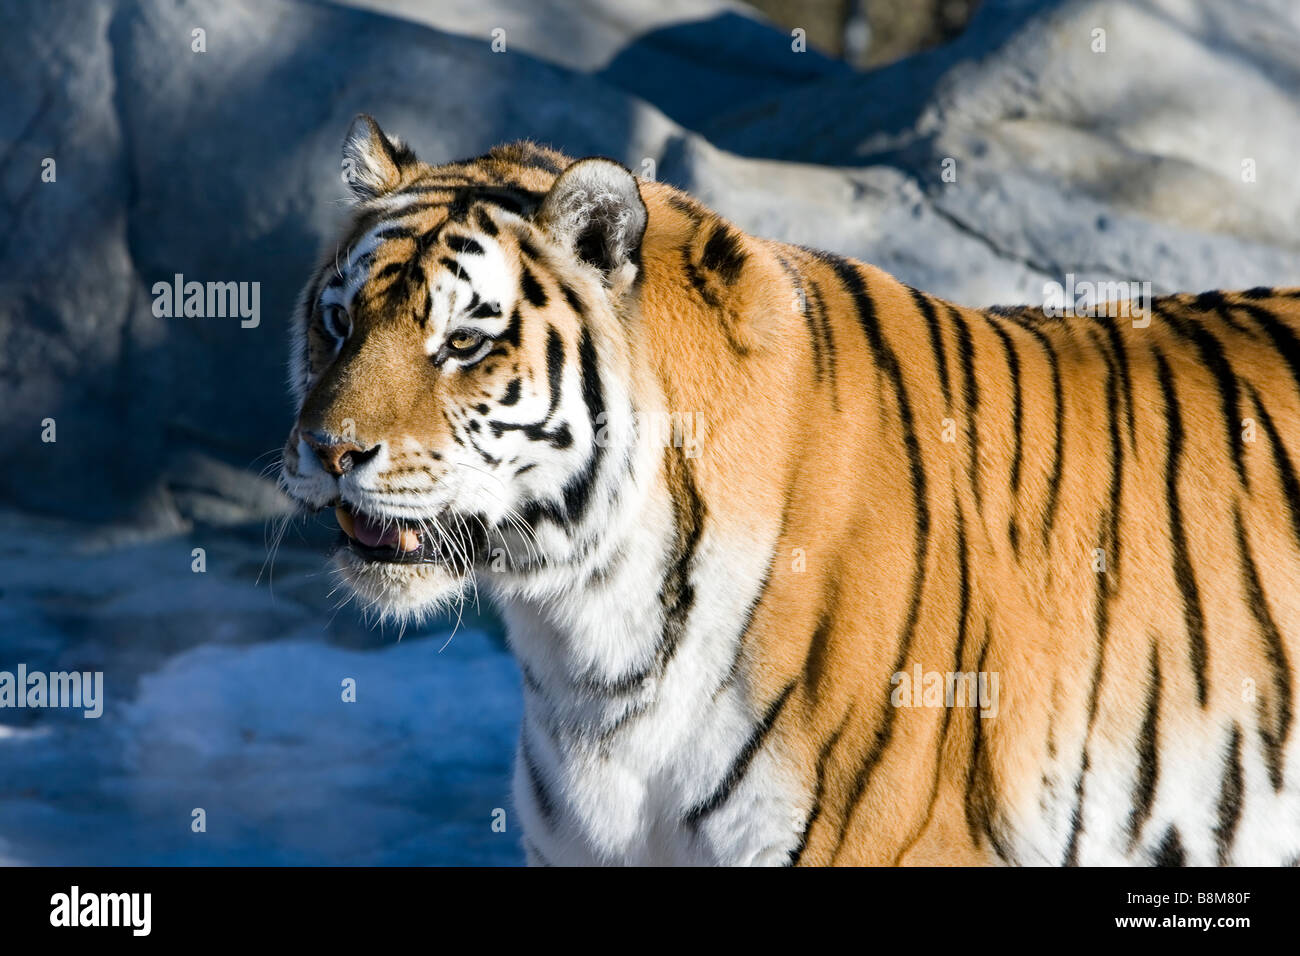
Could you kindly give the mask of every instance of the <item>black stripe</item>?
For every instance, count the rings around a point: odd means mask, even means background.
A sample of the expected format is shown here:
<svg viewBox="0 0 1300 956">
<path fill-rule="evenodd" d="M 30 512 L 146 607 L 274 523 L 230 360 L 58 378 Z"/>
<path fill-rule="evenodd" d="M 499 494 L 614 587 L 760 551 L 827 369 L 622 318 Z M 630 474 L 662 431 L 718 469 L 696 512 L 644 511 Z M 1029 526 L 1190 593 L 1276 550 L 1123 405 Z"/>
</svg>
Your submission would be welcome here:
<svg viewBox="0 0 1300 956">
<path fill-rule="evenodd" d="M 377 232 L 375 237 L 382 241 L 393 239 L 415 239 L 416 235 L 411 219 L 438 206 L 434 203 L 412 207 L 405 207 L 395 212 L 388 209 L 378 209 L 370 210 L 357 217 L 340 248 L 351 251 L 364 236 L 384 223 L 393 220 Z"/>
<path fill-rule="evenodd" d="M 548 323 L 547 330 L 546 363 L 549 395 L 547 412 L 540 421 L 522 423 L 491 420 L 487 423 L 496 437 L 508 431 L 521 432 L 531 441 L 548 443 L 557 448 L 568 448 L 572 443 L 572 435 L 567 423 L 551 424 L 561 402 L 565 358 L 563 341 L 557 329 Z"/>
<path fill-rule="evenodd" d="M 956 329 L 959 356 L 963 377 L 963 395 L 966 417 L 968 467 L 977 513 L 982 514 L 982 493 L 978 465 L 979 456 L 978 444 L 977 416 L 979 401 L 978 385 L 974 365 L 974 348 L 969 326 L 956 308 L 949 305 L 947 310 Z"/>
<path fill-rule="evenodd" d="M 688 196 L 676 192 L 668 193 L 668 204 L 690 219 L 698 227 L 705 214 L 704 208 Z"/>
<path fill-rule="evenodd" d="M 661 631 L 653 658 L 645 667 L 637 668 L 615 678 L 599 675 L 585 675 L 578 682 L 593 692 L 606 695 L 626 694 L 639 689 L 646 679 L 663 673 L 671 662 L 686 633 L 690 614 L 694 607 L 696 594 L 691 576 L 695 559 L 703 533 L 707 512 L 694 480 L 691 460 L 685 457 L 684 449 L 670 445 L 664 449 L 664 472 L 673 518 L 673 529 L 659 594 L 661 609 Z M 644 701 L 632 705 L 619 721 L 619 726 L 645 710 Z"/>
<path fill-rule="evenodd" d="M 567 519 L 571 525 L 578 523 L 585 515 L 604 454 L 604 442 L 593 440 L 600 428 L 605 411 L 603 387 L 598 371 L 595 347 L 585 327 L 580 336 L 578 349 L 581 393 L 593 437 L 591 453 L 583 468 L 565 487 L 562 493 Z"/>
<path fill-rule="evenodd" d="M 1217 311 L 1226 305 L 1226 298 L 1221 290 L 1209 290 L 1194 296 L 1192 302 L 1193 307 L 1200 311 Z"/>
<path fill-rule="evenodd" d="M 951 410 L 952 394 L 947 355 L 943 342 L 942 331 L 934 305 L 930 297 L 916 289 L 909 286 L 909 291 L 917 307 L 920 311 L 925 321 L 937 370 L 946 410 Z"/>
<path fill-rule="evenodd" d="M 717 297 L 710 289 L 707 282 L 698 269 L 693 259 L 690 240 L 686 241 L 680 249 L 683 269 L 692 285 L 699 294 L 704 302 L 711 307 L 717 308 L 720 304 Z"/>
<path fill-rule="evenodd" d="M 388 263 L 370 277 L 370 282 L 377 284 L 387 278 L 392 278 L 396 276 L 401 272 L 406 271 L 406 263 Z"/>
<path fill-rule="evenodd" d="M 483 208 L 477 208 L 475 211 L 475 221 L 479 229 L 484 233 L 490 237 L 495 237 L 500 233 L 495 223 Z"/>
<path fill-rule="evenodd" d="M 915 522 L 915 549 L 907 614 L 900 633 L 899 648 L 891 674 L 904 669 L 909 656 L 920 611 L 929 545 L 930 517 L 926 477 L 911 406 L 896 355 L 883 336 L 876 320 L 875 308 L 863 278 L 856 265 L 838 257 L 825 258 L 854 303 L 857 316 L 877 366 L 890 382 L 898 409 L 911 475 L 911 491 Z M 870 777 L 889 743 L 896 711 L 889 702 L 888 686 L 881 718 L 869 747 L 851 785 L 845 813 L 845 832 L 856 806 L 866 790 Z"/>
<path fill-rule="evenodd" d="M 519 347 L 521 339 L 522 321 L 520 310 L 516 306 L 513 310 L 505 330 L 499 340 L 515 348 Z"/>
<path fill-rule="evenodd" d="M 1258 699 L 1259 731 L 1271 784 L 1276 792 L 1281 792 L 1284 776 L 1285 748 L 1292 718 L 1292 677 L 1282 636 L 1272 616 L 1244 526 L 1239 502 L 1234 507 L 1235 532 L 1245 599 L 1259 627 L 1264 644 L 1264 653 L 1272 671 L 1273 695 L 1260 694 Z"/>
<path fill-rule="evenodd" d="M 718 224 L 703 248 L 700 261 L 701 267 L 716 273 L 726 285 L 732 285 L 739 279 L 746 263 L 747 257 L 735 232 L 723 224 Z"/>
<path fill-rule="evenodd" d="M 521 389 L 521 380 L 518 378 L 513 378 L 507 385 L 505 392 L 500 400 L 500 404 L 506 406 L 513 406 L 519 400 Z"/>
<path fill-rule="evenodd" d="M 1014 433 L 1013 452 L 1010 474 L 1012 501 L 1010 516 L 1009 536 L 1015 554 L 1019 554 L 1019 537 L 1016 516 L 1019 509 L 1018 505 L 1021 477 L 1023 450 L 1023 402 L 1019 356 L 1015 345 L 1006 329 L 990 314 L 987 319 L 1001 342 L 1005 354 L 1011 381 L 1013 394 L 1012 427 Z"/>
<path fill-rule="evenodd" d="M 1296 545 L 1300 548 L 1300 481 L 1270 414 L 1263 405 L 1259 395 L 1252 385 L 1247 384 L 1261 423 L 1269 440 L 1275 467 L 1279 478 Z"/>
<path fill-rule="evenodd" d="M 513 213 L 526 216 L 536 211 L 545 195 L 542 191 L 528 189 L 518 185 L 507 186 L 494 184 L 471 184 L 454 187 L 456 198 L 453 205 L 460 207 L 462 220 L 468 215 L 470 204 L 478 202 L 494 205 Z"/>
<path fill-rule="evenodd" d="M 561 291 L 569 306 L 580 319 L 584 317 L 586 312 L 585 306 L 579 294 L 571 287 L 565 283 L 560 284 Z"/>
<path fill-rule="evenodd" d="M 561 398 L 562 378 L 564 363 L 564 355 L 563 342 L 559 332 L 554 326 L 548 324 L 546 342 L 546 366 L 549 395 L 547 412 L 541 424 L 547 423 L 556 412 Z"/>
<path fill-rule="evenodd" d="M 790 681 L 781 693 L 767 708 L 759 722 L 753 729 L 716 788 L 706 799 L 686 812 L 684 820 L 689 826 L 696 827 L 702 819 L 724 805 L 730 798 L 743 780 L 753 760 L 771 731 L 798 681 Z"/>
<path fill-rule="evenodd" d="M 553 820 L 556 810 L 555 804 L 549 792 L 544 777 L 531 752 L 528 735 L 526 731 L 521 735 L 521 753 L 529 779 L 531 791 L 535 802 L 544 820 L 549 821 Z"/>
<path fill-rule="evenodd" d="M 517 509 L 524 522 L 532 527 L 545 519 L 563 528 L 573 529 L 585 515 L 604 455 L 604 443 L 593 440 L 592 450 L 582 469 L 571 478 L 562 490 L 560 502 L 546 500 L 528 502 Z M 594 437 L 605 410 L 603 387 L 598 372 L 595 348 L 585 327 L 579 339 L 578 349 L 582 396 Z M 493 421 L 489 423 L 494 430 L 521 429 L 531 438 L 551 439 L 543 427 L 550 416 L 550 412 L 542 422 L 523 425 Z M 552 411 L 554 410 L 557 376 L 551 363 L 554 353 L 550 347 L 559 336 L 551 326 L 555 339 L 548 338 L 548 375 L 552 380 Z M 606 691 L 616 687 L 600 679 L 590 684 Z M 566 424 L 558 429 L 566 438 L 570 434 Z"/>
<path fill-rule="evenodd" d="M 533 273 L 527 266 L 522 266 L 521 271 L 521 289 L 526 300 L 536 308 L 544 307 L 548 300 L 545 291 Z"/>
<path fill-rule="evenodd" d="M 810 277 L 808 285 L 815 324 L 820 328 L 826 369 L 831 387 L 832 409 L 839 411 L 837 378 L 838 364 L 837 348 L 827 309 L 818 283 Z"/>
<path fill-rule="evenodd" d="M 747 608 L 736 635 L 733 647 L 732 661 L 726 674 L 713 693 L 712 697 L 715 701 L 739 676 L 745 655 L 747 638 L 760 605 L 768 595 L 768 590 L 781 552 L 782 541 L 787 531 L 792 500 L 788 488 L 781 511 L 779 525 L 773 540 L 762 578 Z"/>
<path fill-rule="evenodd" d="M 443 206 L 465 190 L 473 187 L 474 183 L 464 177 L 435 177 L 425 176 L 415 180 L 412 184 L 391 195 L 424 196 L 445 194 L 450 198 L 442 201 Z M 434 202 L 429 205 L 438 204 Z"/>
<path fill-rule="evenodd" d="M 766 569 L 756 592 L 746 609 L 732 646 L 731 661 L 726 672 L 711 695 L 711 699 L 716 701 L 724 691 L 733 685 L 741 673 L 746 650 L 746 639 L 752 626 L 758 609 L 767 595 L 767 591 L 774 571 L 782 532 L 777 535 L 773 549 L 768 558 Z"/>
<path fill-rule="evenodd" d="M 1162 691 L 1162 680 L 1159 662 L 1158 642 L 1153 640 L 1151 649 L 1146 702 L 1143 722 L 1138 734 L 1136 748 L 1138 763 L 1132 801 L 1133 805 L 1128 826 L 1130 851 L 1136 847 L 1140 839 L 1142 829 L 1149 817 L 1153 806 L 1159 775 L 1159 750 L 1158 746 L 1159 714 Z"/>
<path fill-rule="evenodd" d="M 983 720 L 978 709 L 972 709 L 972 745 L 967 777 L 964 805 L 968 828 L 973 840 L 977 842 L 981 831 L 999 858 L 1005 862 L 1015 862 L 1011 850 L 999 836 L 994 824 L 996 809 L 995 803 L 997 790 L 993 776 L 992 767 L 983 748 Z M 991 640 L 990 622 L 985 619 L 983 641 L 976 665 L 977 674 L 986 672 L 986 659 Z"/>
<path fill-rule="evenodd" d="M 1178 490 L 1178 480 L 1184 437 L 1183 427 L 1171 371 L 1163 353 L 1153 349 L 1168 422 L 1166 469 L 1166 493 L 1173 557 L 1172 570 L 1182 597 L 1185 622 L 1188 634 L 1190 660 L 1196 682 L 1198 704 L 1205 708 L 1207 701 L 1207 653 L 1203 612 L 1198 587 L 1189 556 Z"/>
<path fill-rule="evenodd" d="M 1047 497 L 1042 528 L 1042 544 L 1048 546 L 1059 504 L 1063 470 L 1064 422 L 1065 416 L 1063 388 L 1058 356 L 1052 343 L 1044 332 L 1030 325 L 1021 325 L 1036 339 L 1047 358 L 1052 381 L 1055 413 L 1054 418 L 1055 423 L 1052 466 L 1049 473 Z"/>
<path fill-rule="evenodd" d="M 692 465 L 680 447 L 670 447 L 665 450 L 665 471 L 669 484 L 674 516 L 674 539 L 660 593 L 663 621 L 655 672 L 661 673 L 673 656 L 685 633 L 689 616 L 695 601 L 695 590 L 691 578 L 691 571 L 703 532 L 706 510 L 695 483 Z"/>
<path fill-rule="evenodd" d="M 1176 827 L 1170 825 L 1155 855 L 1153 865 L 1157 867 L 1186 867 L 1185 853 Z"/>
<path fill-rule="evenodd" d="M 548 859 L 539 851 L 536 845 L 526 837 L 522 837 L 521 842 L 526 852 L 536 859 L 539 866 L 546 867 L 552 866 Z"/>
<path fill-rule="evenodd" d="M 1072 811 L 1070 829 L 1063 865 L 1070 867 L 1078 866 L 1078 856 L 1083 824 L 1083 810 L 1085 798 L 1085 784 L 1087 772 L 1090 768 L 1090 756 L 1086 743 L 1082 752 L 1080 770 L 1075 783 L 1075 802 Z"/>
<path fill-rule="evenodd" d="M 415 240 L 417 234 L 415 230 L 406 224 L 393 224 L 375 232 L 372 237 L 376 242 L 382 242 L 398 240 Z"/>
<path fill-rule="evenodd" d="M 1232 458 L 1239 480 L 1244 487 L 1250 487 L 1245 466 L 1243 445 L 1238 430 L 1241 424 L 1240 397 L 1237 379 L 1226 357 L 1221 343 L 1202 323 L 1188 321 L 1179 316 L 1169 313 L 1157 305 L 1153 305 L 1153 311 L 1164 320 L 1178 335 L 1194 344 L 1204 364 L 1214 377 L 1219 393 L 1221 412 L 1224 418 L 1225 433 L 1227 448 Z"/>
<path fill-rule="evenodd" d="M 1135 412 L 1130 361 L 1127 349 L 1117 323 L 1100 318 L 1095 318 L 1096 325 L 1107 337 L 1119 377 L 1123 395 L 1129 444 L 1131 449 L 1136 449 L 1136 433 Z"/>
<path fill-rule="evenodd" d="M 956 502 L 958 569 L 958 594 L 959 598 L 957 639 L 954 650 L 955 669 L 958 673 L 964 671 L 964 656 L 966 643 L 969 635 L 971 594 L 970 581 L 970 563 L 969 544 L 966 532 L 964 512 L 959 502 Z"/>
<path fill-rule="evenodd" d="M 802 676 L 807 697 L 812 700 L 819 699 L 822 681 L 827 673 L 827 657 L 830 647 L 830 636 L 839 617 L 840 584 L 838 559 L 826 581 L 819 618 L 810 640 L 803 665 Z"/>
<path fill-rule="evenodd" d="M 847 713 L 832 733 L 823 744 L 819 752 L 815 767 L 815 784 L 812 804 L 801 831 L 800 836 L 794 848 L 790 851 L 789 865 L 796 866 L 801 863 L 811 829 L 823 812 L 823 803 L 825 795 L 826 771 L 830 756 L 841 737 L 848 723 L 849 715 Z"/>
<path fill-rule="evenodd" d="M 441 413 L 448 426 L 451 438 L 459 445 L 464 446 L 465 442 L 461 437 L 458 429 L 444 408 Z"/>
<path fill-rule="evenodd" d="M 1300 339 L 1290 327 L 1282 322 L 1269 310 L 1259 306 L 1239 303 L 1234 307 L 1245 312 L 1264 330 L 1283 359 L 1287 364 L 1298 389 L 1300 389 Z"/>
<path fill-rule="evenodd" d="M 719 327 L 731 351 L 738 357 L 749 356 L 750 348 L 746 343 L 736 337 L 736 326 L 742 321 L 742 317 L 737 314 L 734 309 L 724 308 L 716 286 L 713 286 L 692 260 L 691 241 L 689 238 L 680 249 L 683 271 L 706 305 L 718 311 Z M 710 246 L 718 234 L 716 230 L 709 242 Z M 702 254 L 707 260 L 709 253 L 707 249 Z M 718 264 L 725 264 L 725 259 Z"/>
<path fill-rule="evenodd" d="M 1124 447 L 1116 411 L 1118 400 L 1118 367 L 1111 356 L 1098 344 L 1107 369 L 1104 390 L 1110 448 L 1110 477 L 1107 509 L 1102 521 L 1103 534 L 1101 545 L 1106 563 L 1104 572 L 1099 577 L 1099 585 L 1103 586 L 1102 592 L 1107 599 L 1115 597 L 1120 578 L 1122 504 Z M 1099 633 L 1105 632 L 1099 626 Z"/>
<path fill-rule="evenodd" d="M 1232 848 L 1241 815 L 1244 779 L 1241 759 L 1242 737 L 1240 726 L 1234 723 L 1228 749 L 1224 761 L 1224 770 L 1221 782 L 1217 811 L 1218 820 L 1213 832 L 1216 840 L 1218 866 L 1229 866 Z"/>
<path fill-rule="evenodd" d="M 813 314 L 807 291 L 797 270 L 782 256 L 778 254 L 777 259 L 788 280 L 791 284 L 799 301 L 801 313 L 808 331 L 814 372 L 814 380 L 819 383 L 823 381 L 827 371 L 824 366 L 823 345 L 821 338 L 821 330 Z"/>
<path fill-rule="evenodd" d="M 541 255 L 539 251 L 530 238 L 524 235 L 516 235 L 516 242 L 520 253 L 525 259 L 534 260 L 540 259 Z"/>
<path fill-rule="evenodd" d="M 958 589 L 959 599 L 957 637 L 955 644 L 953 674 L 965 673 L 964 656 L 970 623 L 969 545 L 966 534 L 964 514 L 959 501 L 953 501 L 957 523 Z M 915 829 L 896 855 L 892 865 L 901 865 L 902 858 L 913 846 L 930 824 L 938 797 L 943 767 L 943 755 L 950 727 L 954 705 L 945 706 L 937 745 L 935 749 L 935 763 L 927 809 L 923 820 Z"/>
<path fill-rule="evenodd" d="M 474 238 L 457 235 L 450 235 L 446 240 L 446 244 L 453 252 L 474 255 L 484 255 L 484 249 Z"/>
<path fill-rule="evenodd" d="M 480 429 L 479 421 L 475 419 L 471 419 L 468 423 L 468 432 L 466 438 L 471 447 L 488 466 L 495 466 L 500 464 L 500 460 L 483 449 L 473 438 L 471 433 L 477 433 Z"/>
<path fill-rule="evenodd" d="M 1235 315 L 1235 310 L 1249 310 L 1255 307 L 1247 303 L 1229 303 L 1221 292 L 1215 292 L 1217 304 L 1211 307 L 1216 315 L 1228 326 L 1235 331 L 1243 334 L 1254 335 L 1253 331 Z M 1199 301 L 1212 293 L 1203 293 L 1193 301 L 1199 306 Z"/>
<path fill-rule="evenodd" d="M 501 308 L 500 303 L 493 301 L 482 301 L 475 304 L 472 300 L 471 304 L 473 307 L 468 314 L 472 318 L 493 318 L 500 317 L 501 313 Z M 477 293 L 474 294 L 477 299 Z"/>
</svg>

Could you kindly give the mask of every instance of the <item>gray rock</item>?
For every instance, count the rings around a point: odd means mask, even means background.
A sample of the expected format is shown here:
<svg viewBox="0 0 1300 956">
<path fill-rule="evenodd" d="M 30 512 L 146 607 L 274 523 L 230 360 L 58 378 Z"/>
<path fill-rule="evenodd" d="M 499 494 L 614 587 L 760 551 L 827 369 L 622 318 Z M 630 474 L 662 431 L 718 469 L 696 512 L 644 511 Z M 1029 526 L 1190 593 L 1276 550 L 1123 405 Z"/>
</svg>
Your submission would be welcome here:
<svg viewBox="0 0 1300 956">
<path fill-rule="evenodd" d="M 997 259 L 1061 280 L 1065 274 L 1151 282 L 1155 292 L 1300 282 L 1296 252 L 1300 250 L 1300 178 L 1293 173 L 1300 150 L 1300 11 L 1288 0 L 1243 0 L 1228 6 L 1191 0 L 1112 0 L 1062 3 L 988 0 L 960 40 L 871 74 L 820 81 L 720 118 L 704 130 L 717 145 L 737 153 L 792 162 L 900 169 L 919 185 L 933 212 L 951 226 L 931 235 L 934 262 L 946 264 L 963 251 L 951 242 L 954 231 L 984 242 Z M 986 289 L 936 289 L 930 267 L 906 272 L 907 280 L 972 304 L 987 304 Z M 1253 163 L 1254 181 L 1242 180 L 1245 161 Z M 944 179 L 945 162 L 952 163 L 956 181 Z"/>
</svg>

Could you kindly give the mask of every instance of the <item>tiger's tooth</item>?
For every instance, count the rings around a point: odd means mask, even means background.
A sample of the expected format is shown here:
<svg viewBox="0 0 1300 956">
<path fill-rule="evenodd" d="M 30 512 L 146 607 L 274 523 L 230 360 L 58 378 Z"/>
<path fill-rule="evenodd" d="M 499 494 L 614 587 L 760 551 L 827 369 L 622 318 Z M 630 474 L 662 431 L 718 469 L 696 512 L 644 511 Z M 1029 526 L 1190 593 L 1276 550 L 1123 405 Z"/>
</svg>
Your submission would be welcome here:
<svg viewBox="0 0 1300 956">
<path fill-rule="evenodd" d="M 354 520 L 352 514 L 342 507 L 336 507 L 335 512 L 337 522 L 345 534 L 350 538 L 355 537 L 354 532 Z"/>
<path fill-rule="evenodd" d="M 405 529 L 401 531 L 399 542 L 399 550 L 406 552 L 418 551 L 420 547 L 420 536 L 415 530 Z"/>
</svg>

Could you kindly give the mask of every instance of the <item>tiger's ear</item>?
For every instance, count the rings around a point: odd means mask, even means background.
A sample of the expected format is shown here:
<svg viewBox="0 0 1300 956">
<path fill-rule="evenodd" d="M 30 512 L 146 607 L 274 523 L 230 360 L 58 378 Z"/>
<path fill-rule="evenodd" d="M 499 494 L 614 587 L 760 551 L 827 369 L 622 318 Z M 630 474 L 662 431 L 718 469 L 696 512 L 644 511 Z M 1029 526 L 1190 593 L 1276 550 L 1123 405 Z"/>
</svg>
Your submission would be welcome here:
<svg viewBox="0 0 1300 956">
<path fill-rule="evenodd" d="M 355 198 L 362 201 L 379 197 L 395 189 L 401 183 L 403 168 L 416 161 L 414 154 L 398 140 L 389 138 L 373 118 L 366 114 L 359 114 L 352 122 L 343 146 L 342 156 L 343 178 L 350 187 Z"/>
<path fill-rule="evenodd" d="M 625 167 L 609 159 L 587 158 L 573 163 L 559 176 L 543 200 L 536 217 L 536 224 L 582 260 L 594 266 L 611 279 L 631 266 L 633 273 L 640 263 L 640 249 L 647 222 L 647 210 L 634 177 Z"/>
</svg>

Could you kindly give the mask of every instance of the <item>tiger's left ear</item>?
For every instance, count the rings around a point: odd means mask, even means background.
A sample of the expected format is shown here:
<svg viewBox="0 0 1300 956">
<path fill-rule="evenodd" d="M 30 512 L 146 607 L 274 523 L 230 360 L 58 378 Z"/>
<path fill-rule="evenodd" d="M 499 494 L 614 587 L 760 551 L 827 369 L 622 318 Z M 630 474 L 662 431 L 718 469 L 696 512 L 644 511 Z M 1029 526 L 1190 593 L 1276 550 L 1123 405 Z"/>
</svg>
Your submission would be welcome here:
<svg viewBox="0 0 1300 956">
<path fill-rule="evenodd" d="M 609 159 L 587 158 L 573 163 L 559 176 L 543 200 L 536 217 L 535 223 L 582 260 L 596 267 L 612 282 L 633 276 L 640 263 L 640 250 L 648 218 L 647 210 L 634 177 L 625 167 Z"/>
<path fill-rule="evenodd" d="M 404 167 L 416 161 L 412 151 L 398 140 L 388 137 L 373 118 L 366 114 L 359 114 L 353 120 L 344 143 L 342 161 L 344 178 L 355 198 L 362 201 L 379 197 L 397 188 L 401 184 Z"/>
</svg>

